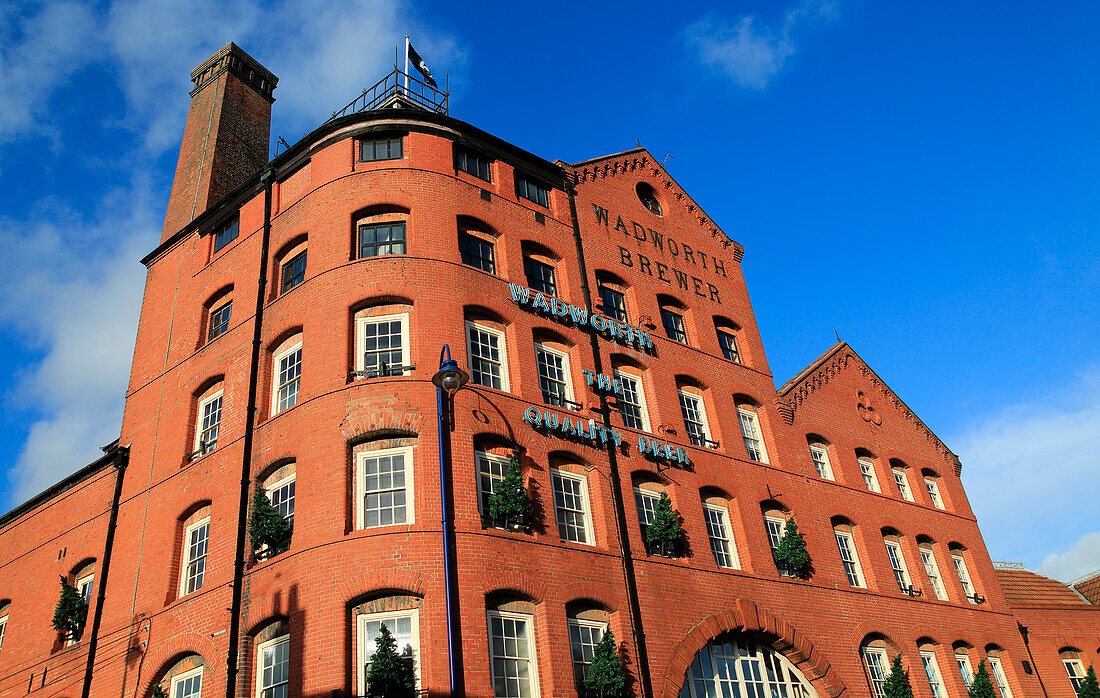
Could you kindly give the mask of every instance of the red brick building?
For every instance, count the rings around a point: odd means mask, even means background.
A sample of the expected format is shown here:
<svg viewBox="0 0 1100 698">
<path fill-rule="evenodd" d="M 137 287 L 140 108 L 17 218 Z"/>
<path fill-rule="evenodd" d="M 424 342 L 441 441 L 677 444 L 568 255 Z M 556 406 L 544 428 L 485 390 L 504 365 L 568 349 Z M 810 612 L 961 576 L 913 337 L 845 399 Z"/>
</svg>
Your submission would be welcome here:
<svg viewBox="0 0 1100 698">
<path fill-rule="evenodd" d="M 149 270 L 120 439 L 97 461 L 0 519 L 0 695 L 150 697 L 156 685 L 172 696 L 359 696 L 381 625 L 411 649 L 419 689 L 434 696 L 451 690 L 448 620 L 453 617 L 458 690 L 469 696 L 576 696 L 594 645 L 609 630 L 619 643 L 632 696 L 875 696 L 892 657 L 900 652 L 918 697 L 960 698 L 972 671 L 985 660 L 1005 697 L 1074 696 L 1066 658 L 1088 667 L 1100 646 L 1100 610 L 1057 583 L 1062 601 L 1027 603 L 1035 582 L 1012 586 L 992 564 L 961 484 L 959 460 L 846 343 L 839 343 L 776 390 L 741 271 L 743 252 L 643 148 L 574 164 L 546 161 L 446 114 L 446 96 L 414 82 L 406 92 L 390 80 L 268 162 L 273 76 L 232 43 L 199 67 L 161 244 L 143 260 Z M 441 468 L 436 389 L 432 382 L 444 343 L 472 382 L 454 394 L 450 468 Z M 531 508 L 521 521 L 491 519 L 487 500 L 516 455 Z M 72 641 L 50 627 L 60 575 L 79 587 L 90 603 L 84 633 Z M 252 550 L 248 513 L 257 490 L 294 524 L 290 540 Z M 812 560 L 802 571 L 776 564 L 773 553 L 790 519 L 796 520 Z M 684 536 L 668 546 L 645 540 L 666 493 Z M 453 547 L 455 609 L 447 611 L 445 539 Z M 453 491 L 453 517 L 442 516 L 445 491 Z"/>
</svg>

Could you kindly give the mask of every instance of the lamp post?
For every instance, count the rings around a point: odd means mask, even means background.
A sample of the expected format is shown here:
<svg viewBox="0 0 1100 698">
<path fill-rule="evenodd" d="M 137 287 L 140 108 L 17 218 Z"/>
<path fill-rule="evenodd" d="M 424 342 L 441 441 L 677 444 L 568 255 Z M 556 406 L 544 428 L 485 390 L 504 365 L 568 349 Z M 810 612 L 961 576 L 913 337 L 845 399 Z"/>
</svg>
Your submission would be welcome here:
<svg viewBox="0 0 1100 698">
<path fill-rule="evenodd" d="M 453 398 L 455 393 L 469 382 L 470 377 L 451 357 L 449 346 L 445 343 L 441 349 L 439 367 L 431 382 L 436 386 L 437 406 L 437 424 L 443 544 L 450 688 L 451 697 L 464 696 L 460 639 L 458 635 L 457 563 L 453 548 L 454 538 L 451 469 L 451 445 L 450 436 L 453 429 Z"/>
</svg>

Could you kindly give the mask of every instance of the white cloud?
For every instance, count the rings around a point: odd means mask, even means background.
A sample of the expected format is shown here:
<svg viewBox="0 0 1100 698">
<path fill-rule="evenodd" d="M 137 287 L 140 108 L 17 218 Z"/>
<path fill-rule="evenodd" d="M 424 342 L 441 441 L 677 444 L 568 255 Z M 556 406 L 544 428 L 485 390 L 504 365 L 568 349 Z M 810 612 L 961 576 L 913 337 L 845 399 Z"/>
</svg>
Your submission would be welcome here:
<svg viewBox="0 0 1100 698">
<path fill-rule="evenodd" d="M 708 16 L 688 26 L 685 33 L 687 42 L 698 54 L 698 58 L 704 65 L 721 70 L 742 87 L 761 90 L 780 72 L 787 60 L 797 52 L 796 37 L 813 25 L 836 18 L 836 4 L 831 0 L 803 0 L 797 6 L 787 11 L 778 27 L 763 25 L 755 15 L 744 15 L 732 22 Z"/>
<path fill-rule="evenodd" d="M 1053 553 L 1047 556 L 1039 567 L 1038 572 L 1042 574 L 1068 583 L 1083 575 L 1100 570 L 1100 531 L 1094 531 L 1077 539 L 1065 553 Z"/>
<path fill-rule="evenodd" d="M 1100 481 L 1095 476 L 1100 463 L 1100 370 L 1087 371 L 1072 387 L 1018 404 L 984 420 L 947 443 L 954 443 L 964 467 L 963 480 L 993 559 L 1020 559 L 1033 568 L 1043 559 L 1044 570 L 1061 577 L 1071 569 L 1100 568 L 1100 534 L 1094 533 L 1096 504 L 1100 497 Z M 1075 539 L 1077 543 L 1063 555 L 1050 555 L 1057 550 L 1065 550 Z"/>
</svg>

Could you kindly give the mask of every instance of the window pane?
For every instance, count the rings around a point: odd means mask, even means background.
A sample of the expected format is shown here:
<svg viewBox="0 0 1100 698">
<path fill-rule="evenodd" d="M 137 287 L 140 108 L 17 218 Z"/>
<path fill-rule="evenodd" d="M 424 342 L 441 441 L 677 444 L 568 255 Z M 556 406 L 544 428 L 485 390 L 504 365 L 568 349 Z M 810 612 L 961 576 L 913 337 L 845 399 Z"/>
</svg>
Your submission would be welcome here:
<svg viewBox="0 0 1100 698">
<path fill-rule="evenodd" d="M 551 296 L 557 296 L 557 291 L 554 276 L 554 267 L 548 264 L 532 259 L 528 257 L 524 257 L 524 264 L 528 285 L 531 289 L 545 294 Z"/>
<path fill-rule="evenodd" d="M 552 473 L 552 483 L 557 523 L 560 536 L 562 540 L 588 544 L 586 528 L 587 507 L 583 481 L 578 478 L 571 477 L 556 471 Z"/>
<path fill-rule="evenodd" d="M 497 389 L 503 389 L 503 368 L 502 343 L 500 335 L 486 330 L 475 325 L 468 325 L 468 335 L 470 355 L 471 380 L 475 384 Z"/>
<path fill-rule="evenodd" d="M 216 253 L 230 242 L 236 239 L 239 234 L 239 220 L 235 219 L 225 225 L 216 232 L 214 236 L 214 252 Z"/>
<path fill-rule="evenodd" d="M 741 362 L 740 356 L 736 341 L 736 337 L 732 334 L 718 329 L 718 340 L 725 359 L 739 363 Z"/>
<path fill-rule="evenodd" d="M 301 346 L 290 353 L 280 358 L 278 367 L 277 388 L 277 404 L 276 409 L 277 413 L 294 406 L 297 402 L 300 382 L 301 368 Z"/>
<path fill-rule="evenodd" d="M 687 392 L 679 391 L 679 398 L 682 414 L 685 423 L 685 427 L 690 443 L 697 446 L 706 446 L 708 442 L 704 410 L 702 400 L 699 396 Z"/>
<path fill-rule="evenodd" d="M 742 409 L 738 410 L 739 422 L 744 442 L 749 458 L 754 461 L 763 462 L 767 462 L 766 454 L 758 426 L 756 414 L 748 410 Z"/>
<path fill-rule="evenodd" d="M 489 625 L 490 629 L 491 668 L 494 689 L 494 698 L 526 698 L 534 695 L 533 672 L 528 634 L 529 622 L 528 618 L 502 618 L 491 616 Z"/>
<path fill-rule="evenodd" d="M 363 353 L 363 371 L 366 377 L 401 375 L 404 369 L 403 318 L 388 318 L 377 320 L 368 320 L 361 325 Z"/>
<path fill-rule="evenodd" d="M 726 520 L 726 512 L 720 508 L 706 505 L 703 510 L 712 552 L 718 567 L 733 568 L 737 567 L 731 544 L 729 530 Z"/>
<path fill-rule="evenodd" d="M 362 474 L 364 485 L 363 520 L 364 528 L 406 523 L 407 519 L 406 496 L 406 455 L 402 453 L 391 453 L 384 455 L 369 455 L 364 457 Z"/>
<path fill-rule="evenodd" d="M 568 380 L 568 361 L 565 355 L 548 349 L 540 345 L 536 345 L 536 362 L 540 387 L 544 401 L 548 404 L 564 408 L 571 401 Z"/>
<path fill-rule="evenodd" d="M 582 685 L 585 679 L 594 654 L 595 647 L 603 637 L 605 626 L 569 619 L 569 630 L 571 654 L 574 668 L 574 677 L 578 686 Z"/>
<path fill-rule="evenodd" d="M 283 293 L 295 287 L 303 282 L 306 268 L 306 251 L 303 251 L 283 264 L 282 269 L 282 280 L 280 292 Z"/>
<path fill-rule="evenodd" d="M 464 232 L 459 232 L 459 246 L 462 263 L 495 275 L 494 247 L 492 243 Z"/>
<path fill-rule="evenodd" d="M 365 162 L 395 159 L 399 159 L 403 157 L 403 138 L 400 137 L 386 139 L 366 140 L 360 141 L 360 161 Z"/>
<path fill-rule="evenodd" d="M 627 318 L 625 298 L 624 294 L 601 284 L 598 287 L 598 292 L 601 299 L 604 314 L 610 318 L 623 323 L 627 322 Z"/>
<path fill-rule="evenodd" d="M 359 226 L 359 257 L 363 258 L 388 255 L 406 254 L 406 227 L 404 222 L 365 225 Z"/>
<path fill-rule="evenodd" d="M 640 379 L 634 375 L 615 371 L 613 375 L 620 380 L 623 392 L 619 400 L 619 409 L 623 419 L 624 425 L 628 428 L 644 431 L 648 431 L 648 426 L 644 403 L 644 395 L 641 384 Z"/>
<path fill-rule="evenodd" d="M 232 305 L 232 301 L 229 301 L 215 309 L 211 313 L 210 319 L 209 338 L 211 340 L 225 333 L 229 327 Z"/>
<path fill-rule="evenodd" d="M 210 452 L 216 447 L 220 426 L 220 421 L 222 402 L 222 396 L 218 395 L 202 403 L 199 433 L 199 450 L 200 455 Z"/>
<path fill-rule="evenodd" d="M 683 344 L 687 344 L 686 332 L 684 326 L 682 316 L 667 309 L 661 309 L 661 315 L 664 328 L 668 337 L 673 340 Z"/>
</svg>

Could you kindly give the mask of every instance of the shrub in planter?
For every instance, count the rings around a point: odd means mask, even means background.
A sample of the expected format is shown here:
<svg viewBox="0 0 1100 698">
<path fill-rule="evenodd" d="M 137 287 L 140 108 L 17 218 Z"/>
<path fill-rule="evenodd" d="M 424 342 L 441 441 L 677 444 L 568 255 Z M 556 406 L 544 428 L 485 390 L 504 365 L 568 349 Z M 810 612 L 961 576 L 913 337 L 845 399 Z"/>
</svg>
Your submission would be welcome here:
<svg viewBox="0 0 1100 698">
<path fill-rule="evenodd" d="M 985 668 L 985 662 L 983 659 L 979 664 L 978 668 L 974 675 L 972 682 L 968 690 L 968 698 L 998 698 L 995 690 L 990 680 Z"/>
<path fill-rule="evenodd" d="M 525 528 L 529 507 L 529 501 L 526 489 L 523 482 L 518 456 L 513 454 L 505 477 L 498 483 L 488 498 L 488 517 L 494 524 L 503 526 L 512 530 L 521 530 Z"/>
<path fill-rule="evenodd" d="M 1100 698 L 1100 685 L 1097 680 L 1093 665 L 1090 664 L 1085 677 L 1078 691 L 1078 698 Z"/>
<path fill-rule="evenodd" d="M 150 694 L 150 698 L 168 698 L 167 694 L 163 687 L 159 684 L 155 684 Z"/>
<path fill-rule="evenodd" d="M 412 698 L 416 695 L 415 676 L 412 664 L 407 657 L 397 652 L 396 641 L 384 623 L 376 640 L 376 649 L 371 658 L 371 666 L 366 678 L 367 688 L 366 695 L 371 698 Z"/>
<path fill-rule="evenodd" d="M 907 671 L 903 668 L 900 654 L 894 657 L 891 669 L 885 680 L 883 687 L 885 698 L 914 698 L 914 694 L 910 684 Z"/>
<path fill-rule="evenodd" d="M 250 540 L 254 553 L 258 553 L 267 545 L 267 555 L 273 555 L 278 548 L 290 539 L 292 532 L 292 524 L 285 519 L 271 503 L 262 488 L 257 487 L 254 494 L 249 529 Z"/>
<path fill-rule="evenodd" d="M 677 513 L 673 510 L 668 493 L 663 491 L 654 509 L 654 519 L 645 530 L 645 538 L 651 552 L 668 557 L 674 557 L 677 544 L 682 540 L 684 533 L 677 520 Z"/>
<path fill-rule="evenodd" d="M 608 629 L 594 649 L 593 657 L 584 684 L 586 698 L 619 698 L 623 693 L 625 686 L 625 677 L 612 630 Z"/>
<path fill-rule="evenodd" d="M 803 576 L 810 559 L 803 536 L 799 533 L 797 524 L 793 516 L 786 522 L 783 534 L 775 553 L 775 559 L 778 566 L 789 571 L 798 576 Z"/>
<path fill-rule="evenodd" d="M 61 593 L 52 620 L 52 626 L 57 630 L 62 633 L 65 639 L 78 640 L 82 633 L 88 609 L 88 604 L 73 585 L 69 584 L 65 577 L 60 577 L 61 587 Z"/>
</svg>

